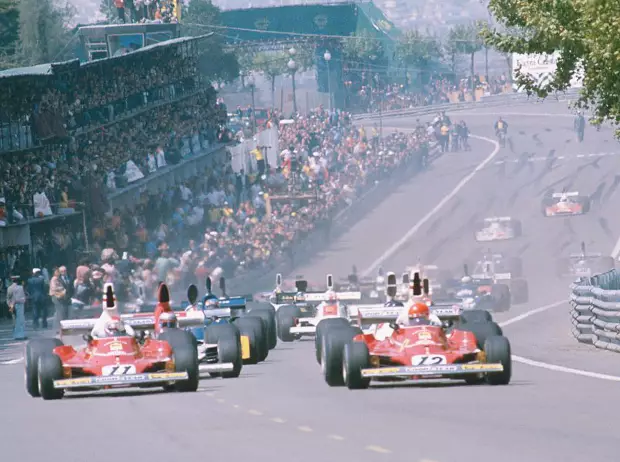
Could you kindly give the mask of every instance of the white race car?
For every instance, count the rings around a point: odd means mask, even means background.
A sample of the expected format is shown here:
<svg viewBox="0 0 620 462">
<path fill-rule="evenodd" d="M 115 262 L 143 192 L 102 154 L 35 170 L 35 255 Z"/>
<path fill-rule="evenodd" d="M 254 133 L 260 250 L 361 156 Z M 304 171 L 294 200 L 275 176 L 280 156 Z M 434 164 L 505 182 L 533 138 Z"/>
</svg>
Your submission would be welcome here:
<svg viewBox="0 0 620 462">
<path fill-rule="evenodd" d="M 362 296 L 361 292 L 337 292 L 333 290 L 333 275 L 327 274 L 327 291 L 320 293 L 316 292 L 295 294 L 295 299 L 287 305 L 278 305 L 276 316 L 277 335 L 284 342 L 291 342 L 299 339 L 303 336 L 315 336 L 318 326 L 322 320 L 328 319 L 339 318 L 343 320 L 343 324 L 349 323 L 349 314 L 346 302 L 361 300 Z"/>
<path fill-rule="evenodd" d="M 510 217 L 490 217 L 484 219 L 475 232 L 475 240 L 479 242 L 485 242 L 492 241 L 513 239 L 520 236 L 522 231 L 521 222 Z"/>
</svg>

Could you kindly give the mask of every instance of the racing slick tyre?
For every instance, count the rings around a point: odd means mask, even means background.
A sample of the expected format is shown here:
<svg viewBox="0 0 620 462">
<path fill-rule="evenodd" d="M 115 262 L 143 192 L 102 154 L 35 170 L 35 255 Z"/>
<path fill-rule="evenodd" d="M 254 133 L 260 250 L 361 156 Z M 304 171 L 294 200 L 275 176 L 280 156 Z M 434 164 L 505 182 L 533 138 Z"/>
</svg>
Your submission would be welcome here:
<svg viewBox="0 0 620 462">
<path fill-rule="evenodd" d="M 50 352 L 44 353 L 38 358 L 38 387 L 41 397 L 45 400 L 56 400 L 61 399 L 64 395 L 64 389 L 56 389 L 54 386 L 54 381 L 63 379 L 63 373 L 62 362 L 58 356 Z"/>
<path fill-rule="evenodd" d="M 211 377 L 233 378 L 237 378 L 240 374 L 243 364 L 239 330 L 233 324 L 212 324 L 205 328 L 204 342 L 208 344 L 217 344 L 218 348 L 218 361 L 221 363 L 233 363 L 234 368 L 231 372 L 215 373 L 211 373 Z"/>
<path fill-rule="evenodd" d="M 342 372 L 344 382 L 348 389 L 352 390 L 361 389 L 367 389 L 370 384 L 370 379 L 362 377 L 361 370 L 369 367 L 369 351 L 366 343 L 362 342 L 351 341 L 344 346 Z"/>
<path fill-rule="evenodd" d="M 319 365 L 321 362 L 321 354 L 322 338 L 326 333 L 330 329 L 334 327 L 349 327 L 350 325 L 349 321 L 343 318 L 330 318 L 319 321 L 316 328 L 315 341 L 316 358 Z"/>
<path fill-rule="evenodd" d="M 497 323 L 493 322 L 478 322 L 476 323 L 466 324 L 460 327 L 463 330 L 468 331 L 473 333 L 476 338 L 478 348 L 483 349 L 487 338 L 495 336 L 499 336 L 503 335 L 502 329 Z"/>
<path fill-rule="evenodd" d="M 277 337 L 284 342 L 293 342 L 298 337 L 290 333 L 290 329 L 295 326 L 295 318 L 301 317 L 301 312 L 297 306 L 291 305 L 287 305 L 279 308 L 276 313 Z"/>
<path fill-rule="evenodd" d="M 590 210 L 591 202 L 589 197 L 585 196 L 578 196 L 577 198 L 577 202 L 581 204 L 582 208 L 582 214 L 587 214 Z"/>
<path fill-rule="evenodd" d="M 196 338 L 190 332 L 176 329 L 171 329 L 163 332 L 159 335 L 159 340 L 165 341 L 171 346 L 175 367 L 175 372 L 187 372 L 188 376 L 187 380 L 176 382 L 172 388 L 173 389 L 180 392 L 193 392 L 197 391 L 199 383 L 199 368 Z M 163 387 L 167 390 L 171 389 L 168 387 Z"/>
<path fill-rule="evenodd" d="M 240 336 L 247 336 L 249 340 L 250 352 L 250 358 L 244 360 L 244 364 L 256 364 L 264 360 L 267 356 L 268 350 L 267 345 L 266 330 L 261 318 L 248 315 L 237 319 L 234 322 L 240 332 Z"/>
<path fill-rule="evenodd" d="M 511 298 L 510 289 L 508 285 L 502 284 L 493 284 L 491 287 L 491 291 L 490 295 L 494 302 L 494 306 L 495 310 L 501 312 L 509 310 L 511 305 Z"/>
<path fill-rule="evenodd" d="M 511 220 L 511 223 L 513 231 L 513 237 L 516 238 L 521 236 L 522 234 L 522 224 L 520 220 Z"/>
<path fill-rule="evenodd" d="M 521 259 L 517 257 L 512 257 L 514 258 L 509 258 L 507 264 L 508 271 L 511 273 L 511 277 L 516 278 L 518 278 L 522 276 L 523 272 L 523 266 L 522 261 Z"/>
<path fill-rule="evenodd" d="M 41 356 L 52 352 L 54 348 L 64 345 L 59 339 L 53 338 L 46 338 L 42 339 L 33 339 L 26 344 L 25 359 L 25 383 L 27 392 L 33 397 L 40 397 L 38 374 L 38 361 Z"/>
<path fill-rule="evenodd" d="M 507 338 L 503 336 L 489 336 L 484 343 L 484 350 L 486 357 L 486 361 L 489 363 L 501 363 L 504 370 L 498 373 L 488 373 L 486 378 L 488 383 L 491 385 L 506 385 L 510 383 L 511 377 L 511 351 L 510 344 Z"/>
<path fill-rule="evenodd" d="M 479 309 L 469 310 L 461 312 L 461 321 L 463 324 L 480 323 L 492 322 L 493 320 L 492 315 L 488 311 Z"/>
<path fill-rule="evenodd" d="M 330 386 L 341 386 L 345 385 L 343 374 L 343 354 L 345 345 L 349 343 L 357 333 L 352 327 L 335 327 L 328 330 L 322 337 L 322 344 L 321 349 L 322 355 L 321 362 L 322 372 L 326 382 Z"/>
<path fill-rule="evenodd" d="M 277 344 L 276 312 L 274 308 L 270 305 L 262 306 L 267 304 L 260 304 L 260 305 L 250 310 L 249 313 L 252 316 L 260 317 L 265 322 L 267 329 L 267 337 L 268 349 L 271 350 L 275 348 Z"/>
<path fill-rule="evenodd" d="M 529 289 L 527 281 L 522 279 L 518 279 L 511 282 L 511 300 L 513 304 L 523 304 L 528 302 L 529 298 Z"/>
<path fill-rule="evenodd" d="M 604 273 L 611 270 L 615 268 L 615 261 L 613 257 L 607 257 L 603 256 L 595 263 L 593 272 L 599 274 Z"/>
</svg>

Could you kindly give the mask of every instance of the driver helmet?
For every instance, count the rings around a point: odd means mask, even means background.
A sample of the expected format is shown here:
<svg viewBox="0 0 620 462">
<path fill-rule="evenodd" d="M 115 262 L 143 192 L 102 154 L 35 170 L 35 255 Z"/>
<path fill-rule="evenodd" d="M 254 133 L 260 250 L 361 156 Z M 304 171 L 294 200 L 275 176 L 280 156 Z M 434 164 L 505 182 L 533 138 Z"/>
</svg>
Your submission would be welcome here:
<svg viewBox="0 0 620 462">
<path fill-rule="evenodd" d="M 337 303 L 337 297 L 336 293 L 332 290 L 330 290 L 327 292 L 328 302 L 329 304 L 333 304 Z"/>
<path fill-rule="evenodd" d="M 461 283 L 466 284 L 471 282 L 472 280 L 473 279 L 469 276 L 465 276 L 461 278 Z"/>
<path fill-rule="evenodd" d="M 408 314 L 409 324 L 417 324 L 422 323 L 429 318 L 430 312 L 429 308 L 427 304 L 422 302 L 416 302 L 410 306 L 408 310 Z"/>
<path fill-rule="evenodd" d="M 560 198 L 560 202 L 561 201 L 563 202 L 568 200 L 568 195 L 564 193 L 563 193 Z"/>
<path fill-rule="evenodd" d="M 160 328 L 177 328 L 178 324 L 176 315 L 172 312 L 164 312 L 166 313 L 162 313 L 159 319 L 159 324 Z"/>
<path fill-rule="evenodd" d="M 119 335 L 123 331 L 121 322 L 119 318 L 113 318 L 105 325 L 105 330 L 108 335 Z"/>
<path fill-rule="evenodd" d="M 209 298 L 211 299 L 207 299 L 204 304 L 204 309 L 207 310 L 213 309 L 217 309 L 219 305 L 218 300 L 215 298 Z"/>
</svg>

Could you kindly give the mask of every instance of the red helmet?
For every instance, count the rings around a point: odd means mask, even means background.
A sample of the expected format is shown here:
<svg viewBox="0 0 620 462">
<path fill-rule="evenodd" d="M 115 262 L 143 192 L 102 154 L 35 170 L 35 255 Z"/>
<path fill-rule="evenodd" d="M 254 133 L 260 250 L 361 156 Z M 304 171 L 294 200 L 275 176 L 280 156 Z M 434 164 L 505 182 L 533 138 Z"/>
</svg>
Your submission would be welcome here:
<svg viewBox="0 0 620 462">
<path fill-rule="evenodd" d="M 428 317 L 430 313 L 428 305 L 425 303 L 420 302 L 416 302 L 410 306 L 408 312 L 408 316 L 410 319 L 413 318 Z"/>
</svg>

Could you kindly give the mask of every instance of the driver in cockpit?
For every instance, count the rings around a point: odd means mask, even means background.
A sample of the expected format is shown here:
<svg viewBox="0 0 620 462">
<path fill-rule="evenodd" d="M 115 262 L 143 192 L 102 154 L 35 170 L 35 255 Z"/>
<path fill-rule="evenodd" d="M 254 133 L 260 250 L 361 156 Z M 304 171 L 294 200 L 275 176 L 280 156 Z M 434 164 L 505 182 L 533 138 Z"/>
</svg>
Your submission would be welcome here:
<svg viewBox="0 0 620 462">
<path fill-rule="evenodd" d="M 420 302 L 415 302 L 405 311 L 403 311 L 396 321 L 399 326 L 404 327 L 422 325 L 429 325 L 442 327 L 443 324 L 439 317 L 431 313 L 427 304 Z"/>
</svg>

